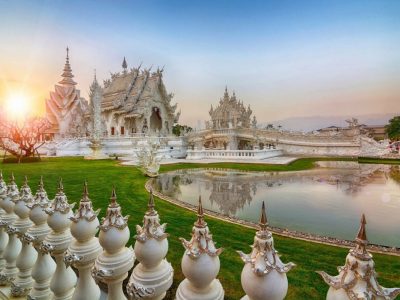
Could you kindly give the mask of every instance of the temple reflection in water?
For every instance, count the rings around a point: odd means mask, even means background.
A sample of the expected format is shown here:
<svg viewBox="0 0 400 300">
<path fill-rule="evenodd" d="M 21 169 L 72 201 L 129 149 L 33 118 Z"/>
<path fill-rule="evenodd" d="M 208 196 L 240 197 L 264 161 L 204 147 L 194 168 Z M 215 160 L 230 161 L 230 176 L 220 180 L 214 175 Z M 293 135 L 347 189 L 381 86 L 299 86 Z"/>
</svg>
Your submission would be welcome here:
<svg viewBox="0 0 400 300">
<path fill-rule="evenodd" d="M 272 216 L 273 226 L 321 234 L 333 235 L 340 238 L 347 238 L 346 233 L 341 234 L 329 227 L 329 219 L 335 215 L 346 222 L 358 218 L 360 209 L 364 212 L 369 212 L 370 222 L 379 223 L 386 224 L 388 232 L 393 227 L 400 226 L 400 224 L 387 224 L 388 219 L 397 220 L 397 218 L 384 218 L 388 214 L 400 213 L 400 166 L 394 166 L 374 164 L 359 164 L 355 162 L 328 162 L 319 162 L 319 167 L 309 171 L 287 172 L 249 172 L 215 169 L 191 169 L 161 174 L 154 182 L 154 188 L 163 194 L 194 205 L 199 194 L 204 200 L 204 207 L 225 215 L 251 221 L 257 221 L 253 213 L 253 208 L 259 201 L 266 200 L 269 204 L 269 209 L 276 212 Z M 397 232 L 394 241 L 386 243 L 396 243 L 400 246 L 400 236 Z M 322 218 L 324 222 L 318 224 L 317 219 Z M 375 225 L 378 231 L 381 226 Z M 351 229 L 348 236 L 351 238 Z"/>
</svg>

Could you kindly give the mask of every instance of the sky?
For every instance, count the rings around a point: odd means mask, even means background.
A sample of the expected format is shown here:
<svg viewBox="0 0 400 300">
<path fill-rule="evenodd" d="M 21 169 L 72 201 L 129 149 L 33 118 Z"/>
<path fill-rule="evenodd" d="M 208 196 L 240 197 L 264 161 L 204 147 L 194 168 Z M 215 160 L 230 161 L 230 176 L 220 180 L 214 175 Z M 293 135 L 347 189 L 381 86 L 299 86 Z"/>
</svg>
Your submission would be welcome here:
<svg viewBox="0 0 400 300">
<path fill-rule="evenodd" d="M 29 96 L 31 113 L 39 114 L 44 112 L 44 101 L 59 80 L 65 60 L 65 48 L 69 46 L 71 67 L 82 96 L 86 97 L 96 68 L 97 78 L 102 80 L 110 77 L 110 72 L 120 71 L 124 55 L 129 66 L 164 67 L 164 80 L 167 90 L 175 95 L 174 100 L 182 111 L 180 123 L 196 126 L 199 120 L 207 120 L 210 104 L 216 105 L 223 94 L 225 86 L 246 104 L 250 104 L 259 122 L 266 122 L 296 117 L 400 113 L 400 1 L 377 0 L 347 1 L 285 1 L 174 1 L 57 1 L 6 1 L 0 0 L 0 103 L 7 101 L 9 95 L 21 91 Z"/>
</svg>

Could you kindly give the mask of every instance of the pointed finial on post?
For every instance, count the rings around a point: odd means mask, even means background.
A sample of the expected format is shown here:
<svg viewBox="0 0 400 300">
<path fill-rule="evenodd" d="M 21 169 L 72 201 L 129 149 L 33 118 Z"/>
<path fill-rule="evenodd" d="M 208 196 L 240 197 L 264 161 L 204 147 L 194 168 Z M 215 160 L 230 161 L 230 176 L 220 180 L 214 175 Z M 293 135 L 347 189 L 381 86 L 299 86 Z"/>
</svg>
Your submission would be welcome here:
<svg viewBox="0 0 400 300">
<path fill-rule="evenodd" d="M 87 182 L 85 179 L 83 187 L 82 200 L 80 201 L 89 201 L 89 195 Z"/>
<path fill-rule="evenodd" d="M 194 224 L 196 227 L 203 228 L 207 226 L 207 224 L 204 220 L 204 214 L 202 205 L 201 196 L 199 196 L 198 208 L 197 213 L 197 220 Z"/>
<path fill-rule="evenodd" d="M 58 192 L 61 193 L 63 192 L 63 186 L 62 179 L 60 176 L 58 186 Z"/>
<path fill-rule="evenodd" d="M 44 187 L 43 176 L 40 176 L 39 184 L 38 185 L 38 189 L 39 191 L 43 191 L 44 189 Z"/>
<path fill-rule="evenodd" d="M 117 207 L 118 205 L 116 201 L 117 199 L 116 192 L 114 184 L 112 190 L 112 191 L 110 199 L 111 200 L 110 207 Z"/>
<path fill-rule="evenodd" d="M 15 179 L 14 174 L 12 171 L 10 179 L 11 183 L 15 183 Z"/>
<path fill-rule="evenodd" d="M 0 172 L 0 180 L 3 180 L 3 174 L 1 169 Z"/>
<path fill-rule="evenodd" d="M 153 192 L 154 191 L 150 190 L 150 194 L 148 204 L 148 209 L 146 213 L 146 215 L 155 215 L 156 213 L 154 207 L 155 209 L 155 206 Z"/>
<path fill-rule="evenodd" d="M 69 48 L 67 45 L 66 51 L 67 53 L 66 60 L 69 61 Z"/>
<path fill-rule="evenodd" d="M 28 185 L 28 178 L 25 174 L 24 179 L 24 185 Z"/>
<path fill-rule="evenodd" d="M 123 61 L 122 66 L 124 70 L 125 73 L 126 71 L 128 66 L 127 65 L 126 58 L 124 57 Z"/>
<path fill-rule="evenodd" d="M 360 226 L 356 239 L 362 241 L 367 241 L 365 225 L 367 224 L 366 219 L 364 214 L 363 213 L 361 218 L 360 225 Z"/>
<path fill-rule="evenodd" d="M 267 219 L 265 204 L 264 200 L 262 203 L 261 214 L 259 224 L 260 228 L 262 231 L 266 231 L 267 229 L 268 222 Z"/>
</svg>

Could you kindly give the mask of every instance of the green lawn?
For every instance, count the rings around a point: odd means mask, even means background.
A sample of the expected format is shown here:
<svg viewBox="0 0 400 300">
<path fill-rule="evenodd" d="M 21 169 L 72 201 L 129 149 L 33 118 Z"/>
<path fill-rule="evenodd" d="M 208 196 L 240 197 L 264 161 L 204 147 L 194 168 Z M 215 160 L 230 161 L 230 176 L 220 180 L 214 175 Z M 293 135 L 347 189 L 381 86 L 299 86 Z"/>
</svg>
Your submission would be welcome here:
<svg viewBox="0 0 400 300">
<path fill-rule="evenodd" d="M 12 164 L 0 165 L 6 179 L 13 170 L 18 184 L 22 183 L 24 174 L 29 177 L 31 186 L 34 191 L 40 175 L 43 175 L 49 197 L 54 197 L 58 179 L 61 175 L 64 183 L 64 189 L 71 203 L 80 201 L 83 180 L 88 180 L 90 196 L 96 208 L 102 208 L 100 215 L 104 216 L 113 183 L 117 190 L 118 202 L 122 205 L 123 215 L 130 215 L 129 226 L 133 237 L 135 224 L 141 223 L 148 198 L 144 185 L 147 179 L 136 168 L 119 166 L 116 161 L 111 160 L 99 161 L 88 161 L 81 158 L 55 158 L 47 159 L 40 163 Z M 287 299 L 324 299 L 327 291 L 327 286 L 315 271 L 324 270 L 331 274 L 337 274 L 336 266 L 343 265 L 348 250 L 342 248 L 317 244 L 283 237 L 275 236 L 275 246 L 282 256 L 283 263 L 291 261 L 298 265 L 288 273 L 289 283 L 289 289 Z M 240 283 L 240 275 L 243 264 L 235 250 L 249 252 L 253 240 L 254 230 L 206 217 L 216 245 L 225 249 L 221 256 L 221 269 L 218 277 L 222 282 L 226 295 L 225 299 L 239 299 L 243 294 Z M 162 221 L 168 223 L 167 230 L 170 234 L 168 259 L 172 264 L 175 270 L 174 285 L 169 295 L 173 295 L 174 290 L 183 278 L 180 267 L 180 263 L 184 250 L 179 241 L 178 237 L 190 238 L 191 228 L 196 218 L 194 213 L 156 198 L 156 206 Z M 316 159 L 300 159 L 287 166 L 265 165 L 243 165 L 228 163 L 222 163 L 206 165 L 182 164 L 163 166 L 162 171 L 184 168 L 205 167 L 238 168 L 247 170 L 274 171 L 310 169 Z M 383 286 L 392 287 L 400 285 L 400 257 L 380 255 L 374 255 L 380 282 Z M 131 238 L 130 243 L 135 242 Z"/>
</svg>

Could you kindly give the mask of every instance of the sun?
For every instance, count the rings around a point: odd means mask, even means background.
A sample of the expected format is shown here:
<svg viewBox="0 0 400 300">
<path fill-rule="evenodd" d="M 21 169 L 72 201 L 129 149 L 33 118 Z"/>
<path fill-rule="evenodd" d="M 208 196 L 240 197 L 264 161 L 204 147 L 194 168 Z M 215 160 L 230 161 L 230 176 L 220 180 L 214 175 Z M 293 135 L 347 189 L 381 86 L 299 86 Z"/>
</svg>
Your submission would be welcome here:
<svg viewBox="0 0 400 300">
<path fill-rule="evenodd" d="M 9 117 L 19 119 L 25 117 L 29 110 L 29 102 L 28 98 L 25 94 L 20 92 L 16 92 L 11 94 L 7 97 L 5 105 L 6 111 Z"/>
</svg>

